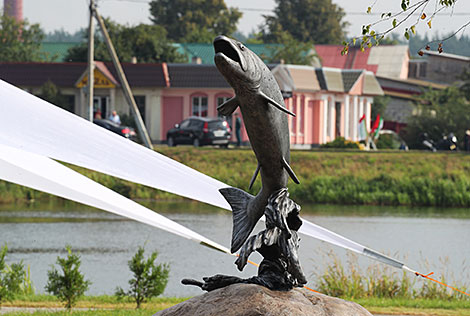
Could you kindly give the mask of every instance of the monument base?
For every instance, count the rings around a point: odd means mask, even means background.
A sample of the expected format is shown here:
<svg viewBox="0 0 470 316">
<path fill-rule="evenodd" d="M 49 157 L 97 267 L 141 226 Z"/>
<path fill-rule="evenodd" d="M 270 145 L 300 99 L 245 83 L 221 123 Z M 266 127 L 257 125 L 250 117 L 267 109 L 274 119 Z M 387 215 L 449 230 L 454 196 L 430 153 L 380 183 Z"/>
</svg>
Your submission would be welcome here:
<svg viewBox="0 0 470 316">
<path fill-rule="evenodd" d="M 294 289 L 290 291 L 273 291 L 265 287 L 253 284 L 234 284 L 204 294 L 190 299 L 184 302 L 157 313 L 153 316 L 257 316 L 261 315 L 284 316 L 373 316 L 366 309 L 355 303 L 317 293 L 304 289 Z"/>
</svg>

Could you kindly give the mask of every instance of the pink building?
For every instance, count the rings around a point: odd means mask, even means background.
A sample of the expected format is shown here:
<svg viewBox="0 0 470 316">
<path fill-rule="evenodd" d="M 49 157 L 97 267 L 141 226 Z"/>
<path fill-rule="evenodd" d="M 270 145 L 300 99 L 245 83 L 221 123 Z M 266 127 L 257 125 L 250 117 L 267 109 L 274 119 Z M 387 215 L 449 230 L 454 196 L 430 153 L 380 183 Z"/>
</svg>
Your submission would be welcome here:
<svg viewBox="0 0 470 316">
<path fill-rule="evenodd" d="M 370 126 L 371 117 L 370 116 L 373 97 L 384 94 L 372 72 L 363 70 L 344 70 L 333 68 L 316 68 L 308 66 L 288 65 L 280 65 L 275 67 L 272 71 L 282 91 L 292 91 L 292 97 L 286 100 L 286 107 L 297 115 L 289 118 L 291 133 L 291 144 L 295 147 L 308 147 L 325 143 L 333 140 L 339 136 L 355 141 L 359 140 L 358 133 L 359 120 L 364 114 L 366 118 L 366 126 Z"/>
</svg>

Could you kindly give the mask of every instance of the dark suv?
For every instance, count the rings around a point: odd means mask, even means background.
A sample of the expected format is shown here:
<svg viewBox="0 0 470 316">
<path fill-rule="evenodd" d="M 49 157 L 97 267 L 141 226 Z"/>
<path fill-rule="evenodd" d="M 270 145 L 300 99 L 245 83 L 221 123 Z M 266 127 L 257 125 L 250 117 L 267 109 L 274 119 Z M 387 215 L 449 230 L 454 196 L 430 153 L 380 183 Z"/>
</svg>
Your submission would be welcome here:
<svg viewBox="0 0 470 316">
<path fill-rule="evenodd" d="M 205 145 L 219 145 L 222 147 L 227 147 L 229 143 L 231 135 L 231 131 L 227 121 L 221 118 L 190 117 L 190 118 L 184 120 L 179 124 L 175 124 L 175 127 L 171 129 L 167 132 L 167 142 L 168 146 L 175 146 L 179 144 L 191 144 L 197 147 Z"/>
</svg>

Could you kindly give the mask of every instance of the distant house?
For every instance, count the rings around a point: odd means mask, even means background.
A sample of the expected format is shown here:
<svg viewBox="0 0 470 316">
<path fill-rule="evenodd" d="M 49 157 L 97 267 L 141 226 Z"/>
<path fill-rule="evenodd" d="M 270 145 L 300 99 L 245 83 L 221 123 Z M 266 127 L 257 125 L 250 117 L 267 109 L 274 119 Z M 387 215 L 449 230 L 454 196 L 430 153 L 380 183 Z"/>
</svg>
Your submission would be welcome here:
<svg viewBox="0 0 470 316">
<path fill-rule="evenodd" d="M 374 46 L 361 52 L 360 47 L 350 47 L 347 55 L 340 55 L 344 46 L 338 45 L 315 45 L 315 49 L 322 66 L 325 67 L 331 67 L 343 69 L 363 69 L 371 71 L 378 76 L 403 79 L 408 78 L 409 56 L 409 49 L 407 45 L 386 45 Z"/>
<path fill-rule="evenodd" d="M 384 94 L 381 88 L 372 72 L 363 70 L 344 70 L 333 68 L 316 68 L 308 66 L 288 65 L 279 64 L 272 71 L 282 91 L 292 93 L 292 97 L 285 100 L 287 108 L 297 115 L 289 118 L 291 133 L 291 143 L 296 147 L 308 147 L 325 143 L 333 140 L 339 136 L 355 141 L 359 140 L 358 129 L 359 119 L 364 115 L 369 126 L 371 121 L 371 108 L 374 96 Z"/>
<path fill-rule="evenodd" d="M 451 84 L 461 79 L 459 78 L 463 71 L 468 69 L 470 65 L 470 57 L 463 56 L 446 53 L 440 53 L 436 51 L 423 51 L 425 58 L 412 60 L 410 62 L 410 70 L 409 77 L 433 82 L 443 84 Z"/>
<path fill-rule="evenodd" d="M 43 63 L 28 62 L 24 63 L 0 63 L 0 78 L 27 91 L 36 95 L 40 94 L 41 86 L 49 80 L 59 87 L 62 94 L 66 96 L 68 103 L 64 107 L 68 110 L 78 115 L 87 118 L 89 111 L 86 96 L 86 88 L 88 77 L 86 63 Z M 152 139 L 156 140 L 160 139 L 160 126 L 161 90 L 169 84 L 168 73 L 165 64 L 137 64 L 123 63 L 122 65 L 132 89 L 137 104 Z M 96 61 L 94 75 L 95 84 L 94 95 L 94 106 L 93 111 L 95 116 L 99 114 L 104 118 L 108 117 L 114 109 L 122 114 L 128 114 L 129 110 L 115 70 L 111 63 L 105 63 Z"/>
</svg>

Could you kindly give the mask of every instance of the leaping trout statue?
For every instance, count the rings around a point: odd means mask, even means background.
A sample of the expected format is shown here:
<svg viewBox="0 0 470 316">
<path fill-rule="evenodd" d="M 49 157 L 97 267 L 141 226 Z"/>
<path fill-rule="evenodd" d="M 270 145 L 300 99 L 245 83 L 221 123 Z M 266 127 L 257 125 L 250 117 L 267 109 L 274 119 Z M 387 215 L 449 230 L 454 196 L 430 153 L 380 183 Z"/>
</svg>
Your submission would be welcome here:
<svg viewBox="0 0 470 316">
<path fill-rule="evenodd" d="M 221 275 L 205 278 L 203 282 L 185 279 L 182 283 L 196 285 L 208 291 L 235 283 L 253 283 L 262 285 L 274 290 L 289 290 L 297 286 L 303 286 L 306 282 L 297 255 L 299 238 L 297 232 L 302 224 L 299 215 L 300 207 L 288 198 L 287 185 L 289 177 L 299 185 L 299 181 L 289 164 L 290 158 L 290 139 L 288 123 L 288 115 L 296 116 L 286 108 L 280 89 L 272 73 L 260 58 L 241 43 L 224 36 L 219 36 L 214 40 L 215 64 L 220 72 L 235 91 L 235 97 L 216 108 L 222 115 L 229 116 L 239 107 L 252 148 L 258 161 L 258 165 L 249 185 L 250 190 L 260 172 L 263 186 L 256 196 L 235 188 L 224 188 L 219 190 L 231 206 L 233 211 L 233 225 L 231 247 L 231 253 L 241 250 L 236 263 L 240 271 L 244 268 L 250 254 L 254 251 L 259 251 L 264 258 L 259 268 L 258 275 L 248 279 Z M 264 214 L 266 218 L 266 229 L 254 236 L 249 237 L 257 223 Z"/>
</svg>

